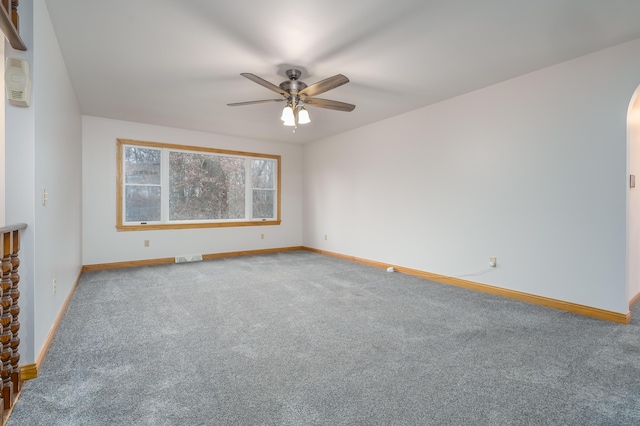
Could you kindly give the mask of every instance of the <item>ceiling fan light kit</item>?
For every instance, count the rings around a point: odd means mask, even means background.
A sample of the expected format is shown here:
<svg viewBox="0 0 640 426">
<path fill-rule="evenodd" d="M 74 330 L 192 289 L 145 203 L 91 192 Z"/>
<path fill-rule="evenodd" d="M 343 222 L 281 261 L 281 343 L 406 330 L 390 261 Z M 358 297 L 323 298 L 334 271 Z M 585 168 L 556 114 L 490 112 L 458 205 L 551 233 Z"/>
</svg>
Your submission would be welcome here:
<svg viewBox="0 0 640 426">
<path fill-rule="evenodd" d="M 294 109 L 289 106 L 287 106 L 283 108 L 283 112 L 281 118 L 282 121 L 285 126 L 295 126 L 296 124 Z"/>
<path fill-rule="evenodd" d="M 286 70 L 286 74 L 289 79 L 277 86 L 251 73 L 241 73 L 241 75 L 258 84 L 283 96 L 283 99 L 272 99 L 233 103 L 228 104 L 228 106 L 239 106 L 263 103 L 287 101 L 287 105 L 283 108 L 281 119 L 284 125 L 294 127 L 293 132 L 297 129 L 297 125 L 310 123 L 310 117 L 305 105 L 348 112 L 353 111 L 355 105 L 337 101 L 317 98 L 312 97 L 338 87 L 349 82 L 348 78 L 341 74 L 339 74 L 308 86 L 303 82 L 298 80 L 301 74 L 300 70 L 294 69 Z"/>
<path fill-rule="evenodd" d="M 298 114 L 298 123 L 301 124 L 307 124 L 311 122 L 310 117 L 308 112 L 304 106 L 303 106 L 299 109 Z"/>
</svg>

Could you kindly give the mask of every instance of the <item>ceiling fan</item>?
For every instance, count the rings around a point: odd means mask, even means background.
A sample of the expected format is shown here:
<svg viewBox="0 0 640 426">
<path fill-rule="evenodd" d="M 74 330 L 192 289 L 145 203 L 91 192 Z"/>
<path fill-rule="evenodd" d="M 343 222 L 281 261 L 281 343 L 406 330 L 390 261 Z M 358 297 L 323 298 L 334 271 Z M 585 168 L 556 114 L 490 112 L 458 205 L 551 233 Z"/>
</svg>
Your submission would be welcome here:
<svg viewBox="0 0 640 426">
<path fill-rule="evenodd" d="M 309 114 L 305 107 L 306 105 L 323 108 L 349 112 L 355 108 L 355 105 L 338 101 L 323 99 L 313 97 L 315 96 L 343 85 L 349 82 L 348 78 L 341 74 L 336 75 L 308 86 L 303 82 L 297 79 L 301 76 L 301 71 L 294 69 L 290 69 L 285 72 L 289 79 L 281 83 L 277 86 L 251 73 L 241 73 L 241 75 L 258 84 L 283 96 L 281 99 L 273 99 L 250 101 L 226 104 L 229 106 L 239 106 L 273 102 L 279 102 L 286 101 L 287 105 L 284 107 L 281 119 L 285 126 L 293 126 L 295 131 L 297 124 L 305 124 L 310 122 Z"/>
</svg>

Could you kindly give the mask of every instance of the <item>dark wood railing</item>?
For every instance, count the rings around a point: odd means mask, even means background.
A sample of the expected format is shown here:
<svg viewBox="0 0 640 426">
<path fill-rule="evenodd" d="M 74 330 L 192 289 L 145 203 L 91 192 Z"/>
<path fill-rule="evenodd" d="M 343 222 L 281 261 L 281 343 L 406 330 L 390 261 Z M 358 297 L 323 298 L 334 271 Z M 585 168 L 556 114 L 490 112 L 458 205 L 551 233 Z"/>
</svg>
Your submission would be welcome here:
<svg viewBox="0 0 640 426">
<path fill-rule="evenodd" d="M 0 30 L 2 31 L 12 47 L 17 50 L 27 51 L 27 49 L 19 34 L 19 17 L 18 10 L 19 0 L 2 0 L 0 8 Z"/>
<path fill-rule="evenodd" d="M 6 413 L 8 414 L 13 405 L 22 385 L 19 364 L 20 357 L 19 348 L 20 343 L 19 332 L 20 327 L 19 318 L 20 309 L 19 302 L 20 292 L 18 286 L 20 279 L 19 271 L 20 261 L 19 257 L 20 243 L 20 233 L 26 228 L 27 224 L 17 224 L 0 228 L 0 261 L 1 267 L 0 296 L 0 377 L 2 384 L 0 411 L 4 422 Z"/>
</svg>

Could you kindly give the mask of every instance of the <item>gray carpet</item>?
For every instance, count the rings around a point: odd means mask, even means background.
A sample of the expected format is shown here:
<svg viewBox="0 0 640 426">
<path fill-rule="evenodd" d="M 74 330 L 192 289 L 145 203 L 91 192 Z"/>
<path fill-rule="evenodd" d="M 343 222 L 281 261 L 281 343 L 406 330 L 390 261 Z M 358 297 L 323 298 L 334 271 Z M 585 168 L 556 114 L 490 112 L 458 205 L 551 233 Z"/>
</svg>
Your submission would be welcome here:
<svg viewBox="0 0 640 426">
<path fill-rule="evenodd" d="M 37 380 L 28 381 L 7 425 L 519 425 L 640 425 L 640 310 L 636 308 L 633 324 L 625 326 L 523 303 L 302 251 L 277 254 L 84 273 Z"/>
</svg>

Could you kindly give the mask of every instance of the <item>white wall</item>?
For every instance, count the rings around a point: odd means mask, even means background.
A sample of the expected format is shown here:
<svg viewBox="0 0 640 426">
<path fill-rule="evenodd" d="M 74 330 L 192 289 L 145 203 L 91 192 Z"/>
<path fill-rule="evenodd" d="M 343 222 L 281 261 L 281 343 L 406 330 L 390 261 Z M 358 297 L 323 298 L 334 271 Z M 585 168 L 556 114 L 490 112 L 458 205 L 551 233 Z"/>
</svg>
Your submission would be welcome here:
<svg viewBox="0 0 640 426">
<path fill-rule="evenodd" d="M 33 105 L 27 109 L 9 105 L 5 98 L 5 174 L 6 178 L 5 199 L 5 217 L 7 226 L 25 222 L 28 226 L 21 236 L 20 258 L 21 262 L 19 287 L 21 312 L 19 318 L 21 326 L 19 333 L 21 339 L 20 352 L 22 365 L 34 361 L 34 300 L 35 244 L 35 138 L 34 133 L 35 109 Z M 21 2 L 20 7 L 20 30 L 21 36 L 28 49 L 25 53 L 11 48 L 7 42 L 5 45 L 5 55 L 28 60 L 33 74 L 34 67 L 33 28 L 33 2 Z M 33 91 L 37 90 L 37 83 L 33 75 Z"/>
<path fill-rule="evenodd" d="M 5 169 L 5 122 L 4 124 L 5 116 L 5 101 L 0 101 L 0 226 L 4 226 L 6 224 L 5 217 L 5 188 L 6 184 Z M 0 43 L 0 56 L 3 60 L 0 64 L 0 75 L 4 75 L 4 45 L 5 41 Z M 5 96 L 5 85 L 0 83 L 0 95 L 4 100 Z"/>
<path fill-rule="evenodd" d="M 35 113 L 35 277 L 34 287 L 35 307 L 35 321 L 34 348 L 37 356 L 67 296 L 80 273 L 82 265 L 82 209 L 82 154 L 82 116 L 49 16 L 44 0 L 37 0 L 34 9 L 34 55 L 33 78 L 34 83 L 33 106 Z M 41 192 L 44 187 L 49 196 L 45 207 L 41 202 Z M 54 296 L 52 282 L 55 278 L 57 284 Z"/>
<path fill-rule="evenodd" d="M 640 293 L 640 85 L 634 95 L 629 107 L 628 118 L 628 175 L 634 175 L 637 179 L 635 188 L 628 188 L 628 215 L 627 219 L 628 223 L 627 243 L 628 247 L 627 251 L 628 261 L 628 298 L 631 299 Z"/>
<path fill-rule="evenodd" d="M 302 146 L 292 144 L 268 142 L 186 130 L 84 116 L 83 126 L 83 260 L 85 265 L 169 257 L 186 254 L 204 254 L 298 246 L 302 244 L 302 194 L 301 189 L 302 171 L 301 166 Z M 258 226 L 177 230 L 117 232 L 115 227 L 116 201 L 116 138 L 122 138 L 280 155 L 282 159 L 282 221 L 280 226 Z M 143 247 L 144 240 L 150 240 L 150 247 Z M 265 238 L 260 240 L 260 234 L 265 234 Z"/>
<path fill-rule="evenodd" d="M 26 59 L 30 65 L 33 87 L 30 107 L 26 108 L 5 105 L 6 164 L 6 224 L 27 223 L 28 227 L 22 235 L 20 255 L 20 339 L 21 366 L 34 362 L 70 289 L 81 269 L 81 152 L 81 116 L 51 24 L 44 0 L 20 3 L 20 18 L 21 36 L 27 47 L 27 52 L 14 51 L 7 44 L 6 55 Z M 46 207 L 40 204 L 40 191 L 44 186 L 49 193 L 49 202 Z M 52 278 L 57 278 L 57 295 L 52 294 Z"/>
<path fill-rule="evenodd" d="M 304 147 L 304 245 L 450 276 L 460 276 L 488 269 L 488 256 L 498 256 L 498 267 L 490 272 L 466 278 L 474 281 L 622 313 L 628 312 L 626 272 L 626 117 L 631 97 L 640 80 L 640 39 L 339 135 Z"/>
</svg>

